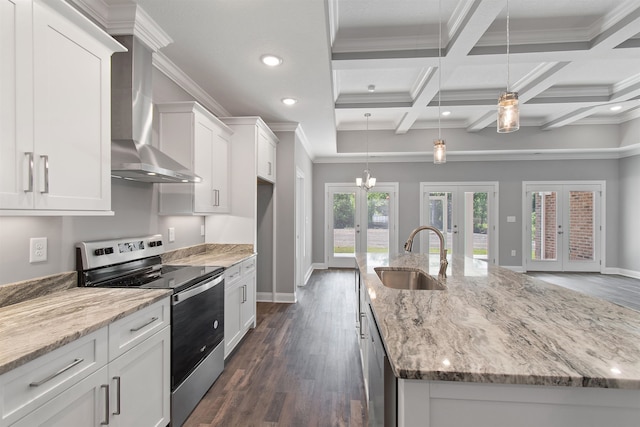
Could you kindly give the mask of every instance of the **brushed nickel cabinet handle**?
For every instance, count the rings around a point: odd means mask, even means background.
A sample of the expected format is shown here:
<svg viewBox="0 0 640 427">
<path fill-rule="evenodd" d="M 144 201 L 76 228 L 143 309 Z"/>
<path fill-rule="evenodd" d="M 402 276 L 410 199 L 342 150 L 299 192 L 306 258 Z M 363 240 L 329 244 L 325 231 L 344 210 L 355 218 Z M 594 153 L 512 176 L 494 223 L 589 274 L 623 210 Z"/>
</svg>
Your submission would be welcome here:
<svg viewBox="0 0 640 427">
<path fill-rule="evenodd" d="M 69 370 L 75 366 L 83 362 L 85 360 L 83 359 L 74 359 L 74 361 L 69 364 L 58 371 L 39 381 L 36 381 L 29 384 L 30 387 L 38 387 L 47 382 Z"/>
<path fill-rule="evenodd" d="M 34 152 L 25 152 L 24 154 L 26 159 L 28 163 L 25 171 L 26 173 L 28 169 L 28 174 L 25 180 L 28 184 L 26 189 L 23 189 L 25 193 L 29 192 L 33 192 L 34 170 Z"/>
<path fill-rule="evenodd" d="M 110 410 L 109 407 L 109 385 L 101 385 L 101 389 L 105 389 L 105 420 L 100 423 L 100 425 L 109 425 Z"/>
<path fill-rule="evenodd" d="M 116 403 L 117 407 L 116 411 L 113 412 L 113 415 L 120 415 L 121 413 L 121 378 L 120 376 L 116 376 L 112 378 L 116 381 Z"/>
<path fill-rule="evenodd" d="M 359 329 L 360 337 L 361 339 L 365 339 L 365 336 L 363 332 L 362 331 L 362 320 L 366 315 L 366 314 L 361 312 L 360 315 L 360 324 Z"/>
<path fill-rule="evenodd" d="M 40 191 L 40 193 L 45 194 L 49 193 L 49 156 L 47 155 L 41 155 L 40 157 L 43 162 L 44 170 L 43 168 L 44 185 L 44 189 Z"/>
<path fill-rule="evenodd" d="M 130 331 L 131 332 L 136 332 L 149 325 L 158 320 L 158 317 L 152 317 L 151 320 L 140 326 L 135 328 L 131 328 Z"/>
</svg>

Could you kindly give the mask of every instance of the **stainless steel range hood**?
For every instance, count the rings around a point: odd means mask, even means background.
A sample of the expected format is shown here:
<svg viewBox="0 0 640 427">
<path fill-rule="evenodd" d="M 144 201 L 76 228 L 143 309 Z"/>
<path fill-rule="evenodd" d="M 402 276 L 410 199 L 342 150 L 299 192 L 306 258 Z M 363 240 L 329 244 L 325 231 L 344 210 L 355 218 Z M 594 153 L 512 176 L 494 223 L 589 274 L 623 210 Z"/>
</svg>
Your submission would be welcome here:
<svg viewBox="0 0 640 427">
<path fill-rule="evenodd" d="M 152 54 L 136 37 L 124 35 L 114 37 L 127 48 L 129 52 L 117 53 L 112 56 L 111 129 L 112 138 L 111 165 L 112 176 L 136 181 L 166 183 L 200 182 L 200 178 L 181 164 L 151 145 L 151 137 L 153 114 L 152 89 Z"/>
</svg>

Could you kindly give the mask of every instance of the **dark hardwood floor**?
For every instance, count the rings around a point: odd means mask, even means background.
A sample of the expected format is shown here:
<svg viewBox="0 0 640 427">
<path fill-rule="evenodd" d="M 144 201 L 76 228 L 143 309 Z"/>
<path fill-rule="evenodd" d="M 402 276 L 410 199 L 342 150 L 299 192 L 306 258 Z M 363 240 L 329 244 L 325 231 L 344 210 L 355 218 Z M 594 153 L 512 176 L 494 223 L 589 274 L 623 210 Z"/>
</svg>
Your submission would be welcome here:
<svg viewBox="0 0 640 427">
<path fill-rule="evenodd" d="M 545 272 L 528 272 L 527 274 L 542 280 L 596 297 L 600 298 L 640 311 L 640 279 L 636 279 L 618 275 L 605 275 L 594 273 L 567 273 Z"/>
<path fill-rule="evenodd" d="M 353 270 L 323 270 L 314 272 L 307 286 L 297 289 L 298 304 L 257 303 L 257 327 L 249 332 L 226 362 L 224 371 L 185 423 L 185 427 L 234 426 L 367 426 L 367 410 L 357 340 Z"/>
</svg>

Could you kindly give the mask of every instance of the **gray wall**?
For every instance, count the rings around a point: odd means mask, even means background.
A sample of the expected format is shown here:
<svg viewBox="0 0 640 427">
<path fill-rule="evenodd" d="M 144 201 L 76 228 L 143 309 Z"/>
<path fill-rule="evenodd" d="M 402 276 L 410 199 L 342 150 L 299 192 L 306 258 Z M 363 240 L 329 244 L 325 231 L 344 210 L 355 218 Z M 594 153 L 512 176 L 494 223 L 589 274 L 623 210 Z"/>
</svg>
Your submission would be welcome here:
<svg viewBox="0 0 640 427">
<path fill-rule="evenodd" d="M 204 222 L 202 217 L 158 216 L 157 190 L 153 184 L 130 182 L 112 178 L 112 209 L 116 215 L 103 217 L 0 217 L 0 285 L 62 272 L 75 270 L 75 244 L 80 241 L 99 240 L 134 235 L 163 234 L 167 250 L 203 243 L 204 239 L 200 232 Z M 153 102 L 184 101 L 194 100 L 190 96 L 160 72 L 154 69 L 153 78 Z M 29 249 L 29 241 L 30 237 L 48 237 L 48 261 L 31 264 L 28 261 Z M 176 242 L 168 243 L 168 227 L 174 227 L 176 232 Z M 158 132 L 154 131 L 154 141 Z"/>
<path fill-rule="evenodd" d="M 297 196 L 296 192 L 297 174 L 298 169 L 302 172 L 305 178 L 305 202 L 306 208 L 305 230 L 306 235 L 301 237 L 305 244 L 303 267 L 305 273 L 311 266 L 311 219 L 312 169 L 313 165 L 297 133 L 293 131 L 281 131 L 276 133 L 280 141 L 277 148 L 277 177 L 276 242 L 277 246 L 276 269 L 276 293 L 295 294 L 296 272 L 296 202 Z"/>
<path fill-rule="evenodd" d="M 530 161 L 450 162 L 444 165 L 434 165 L 430 163 L 369 163 L 372 174 L 381 182 L 399 182 L 399 241 L 402 242 L 419 223 L 419 182 L 432 182 L 499 181 L 499 264 L 519 267 L 522 263 L 520 254 L 522 246 L 522 181 L 595 180 L 605 180 L 607 192 L 607 224 L 606 254 L 608 267 L 616 267 L 618 255 L 619 184 L 618 179 L 618 160 L 573 160 L 551 161 Z M 325 183 L 353 182 L 356 176 L 360 174 L 364 166 L 362 163 L 342 164 L 319 163 L 314 165 L 313 204 L 314 219 L 313 224 L 313 263 L 326 263 L 324 257 L 324 189 Z M 517 223 L 506 223 L 507 215 L 516 215 Z M 517 257 L 511 257 L 510 249 L 517 249 Z"/>
<path fill-rule="evenodd" d="M 619 219 L 620 227 L 620 236 L 619 243 L 620 247 L 618 268 L 629 270 L 636 273 L 640 272 L 640 221 L 637 219 L 640 218 L 640 154 L 632 157 L 624 158 L 620 160 L 620 215 Z"/>
</svg>

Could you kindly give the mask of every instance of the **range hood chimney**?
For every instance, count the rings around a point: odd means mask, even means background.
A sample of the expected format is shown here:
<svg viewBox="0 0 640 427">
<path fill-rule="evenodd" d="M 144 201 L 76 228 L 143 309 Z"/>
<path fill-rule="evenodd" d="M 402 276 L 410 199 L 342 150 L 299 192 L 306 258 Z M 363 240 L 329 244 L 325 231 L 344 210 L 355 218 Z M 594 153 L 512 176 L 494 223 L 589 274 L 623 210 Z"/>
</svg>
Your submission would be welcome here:
<svg viewBox="0 0 640 427">
<path fill-rule="evenodd" d="M 127 48 L 129 52 L 115 53 L 112 57 L 111 105 L 111 132 L 112 138 L 111 161 L 111 171 L 113 177 L 145 182 L 170 183 L 199 182 L 200 178 L 181 164 L 151 145 L 151 137 L 153 114 L 152 89 L 152 53 L 135 36 L 126 35 L 114 37 Z"/>
</svg>

